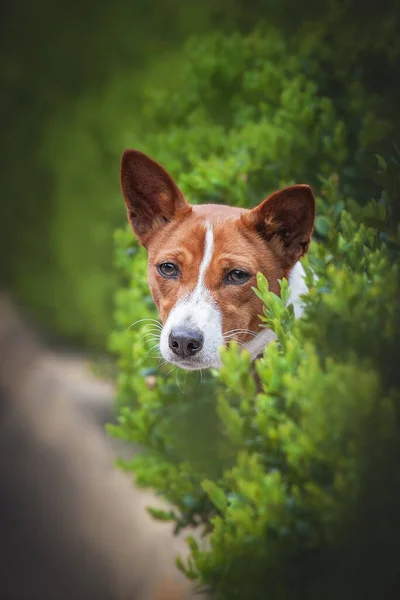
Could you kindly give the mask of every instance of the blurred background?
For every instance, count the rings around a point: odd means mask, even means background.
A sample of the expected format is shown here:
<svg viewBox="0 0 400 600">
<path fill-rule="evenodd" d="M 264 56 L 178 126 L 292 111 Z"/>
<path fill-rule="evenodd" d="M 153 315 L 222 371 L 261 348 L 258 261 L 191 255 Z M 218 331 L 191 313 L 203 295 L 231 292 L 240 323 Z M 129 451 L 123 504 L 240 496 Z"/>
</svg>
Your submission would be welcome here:
<svg viewBox="0 0 400 600">
<path fill-rule="evenodd" d="M 399 47 L 397 2 L 390 0 L 373 1 L 285 0 L 133 0 L 57 2 L 50 0 L 4 2 L 1 10 L 0 107 L 2 143 L 1 168 L 1 281 L 35 323 L 55 341 L 89 349 L 104 349 L 113 321 L 113 298 L 118 276 L 114 264 L 113 235 L 115 228 L 125 225 L 125 212 L 119 188 L 119 160 L 124 147 L 140 147 L 141 133 L 156 127 L 167 130 L 170 124 L 156 122 L 146 109 L 146 90 L 164 89 L 164 103 L 174 102 L 173 91 L 185 94 L 185 83 L 181 77 L 186 41 L 194 35 L 199 42 L 216 31 L 232 37 L 237 32 L 247 34 L 258 28 L 275 28 L 287 43 L 296 37 L 304 49 L 315 44 L 315 34 L 320 35 L 317 50 L 328 74 L 335 73 L 333 80 L 320 83 L 340 115 L 346 87 L 359 82 L 365 102 L 365 118 L 373 121 L 370 146 L 365 139 L 363 154 L 358 163 L 358 177 L 368 170 L 375 153 L 389 154 L 398 133 L 399 79 Z M 220 106 L 226 106 L 238 90 L 232 85 L 220 88 Z M 359 132 L 349 124 L 347 136 L 350 149 Z M 155 158 L 162 156 L 162 149 L 153 144 Z M 224 121 L 218 113 L 214 120 Z"/>
<path fill-rule="evenodd" d="M 145 503 L 131 485 L 131 470 L 140 485 L 154 487 L 173 500 L 189 523 L 199 513 L 208 518 L 212 506 L 200 484 L 205 476 L 215 478 L 226 462 L 216 460 L 217 450 L 231 462 L 230 448 L 221 444 L 215 380 L 206 374 L 200 382 L 184 378 L 185 396 L 174 373 L 158 371 L 140 329 L 128 329 L 133 322 L 156 317 L 146 281 L 146 257 L 129 233 L 119 182 L 120 157 L 125 147 L 138 148 L 165 165 L 191 202 L 215 201 L 251 207 L 278 188 L 295 182 L 312 184 L 317 197 L 316 240 L 337 244 L 341 212 L 354 200 L 364 206 L 373 198 L 393 200 L 394 223 L 398 223 L 399 212 L 400 82 L 400 25 L 398 0 L 117 0 L 69 0 L 16 0 L 3 3 L 0 10 L 0 89 L 1 149 L 0 172 L 0 292 L 5 290 L 52 346 L 74 351 L 70 361 L 35 350 L 23 361 L 27 343 L 0 302 L 0 429 L 0 471 L 0 494 L 8 496 L 8 509 L 0 511 L 4 524 L 17 523 L 24 541 L 19 544 L 12 524 L 1 541 L 0 552 L 9 553 L 9 539 L 14 544 L 13 567 L 1 561 L 11 587 L 31 581 L 21 569 L 20 547 L 26 548 L 25 573 L 31 563 L 40 565 L 40 589 L 48 589 L 48 574 L 63 565 L 67 582 L 71 572 L 56 529 L 62 520 L 71 553 L 83 537 L 89 541 L 83 552 L 93 569 L 93 599 L 121 580 L 129 587 L 137 586 L 139 575 L 153 585 L 155 572 L 160 574 L 178 552 L 171 529 L 164 541 L 165 557 L 156 565 L 153 560 L 160 538 L 145 509 Z M 376 333 L 384 319 L 376 308 L 376 319 L 365 318 L 361 310 L 348 322 L 345 310 L 341 328 L 321 309 L 321 355 L 338 342 L 344 363 L 354 354 L 374 358 L 376 375 L 388 373 L 397 382 L 396 342 L 382 326 L 382 341 Z M 120 407 L 133 406 L 139 397 L 142 410 L 124 413 L 126 430 L 110 429 L 114 436 L 149 447 L 157 455 L 140 456 L 125 479 L 111 467 L 116 456 L 134 451 L 104 435 L 104 425 L 114 418 L 115 386 Z M 379 466 L 372 490 L 383 497 L 380 511 L 393 532 L 397 532 L 399 493 L 391 495 L 390 483 L 398 480 Z M 374 539 L 370 511 L 360 511 L 360 553 L 349 543 L 350 568 L 365 556 L 364 532 L 373 541 L 371 557 L 386 556 Z M 144 524 L 143 539 L 149 539 L 148 564 L 133 572 L 128 558 L 135 553 L 136 515 Z M 119 357 L 118 377 L 109 358 L 89 371 L 80 353 L 96 358 L 110 350 Z M 335 401 L 341 375 L 336 379 L 320 376 Z M 43 514 L 49 536 L 44 558 L 36 551 L 44 537 Z M 389 315 L 396 312 L 381 289 L 377 297 Z M 377 154 L 384 165 L 386 181 L 376 181 Z M 54 585 L 70 598 L 75 596 L 57 575 Z M 349 371 L 355 383 L 363 383 L 364 371 Z M 354 244 L 347 231 L 345 255 L 348 259 Z M 189 489 L 179 487 L 188 472 L 193 475 Z M 363 408 L 364 396 L 355 389 L 353 401 Z M 238 393 L 254 395 L 248 379 Z M 353 270 L 368 277 L 361 258 Z M 312 369 L 304 394 L 315 387 Z M 115 544 L 108 544 L 109 527 L 115 528 Z M 88 520 L 86 494 L 89 489 L 92 517 Z M 376 562 L 361 565 L 374 576 Z M 20 513 L 40 530 L 26 528 Z M 337 434 L 327 420 L 328 441 Z M 373 506 L 375 496 L 368 487 L 365 496 Z M 98 562 L 99 544 L 104 548 L 103 564 Z M 110 562 L 116 565 L 115 573 L 106 573 Z M 94 483 L 87 473 L 101 473 Z M 376 227 L 362 216 L 357 222 Z M 340 268 L 340 251 L 333 264 Z M 388 299 L 395 296 L 388 283 Z M 187 402 L 196 391 L 196 403 Z M 343 393 L 343 405 L 352 407 Z M 340 286 L 334 292 L 342 301 Z"/>
</svg>

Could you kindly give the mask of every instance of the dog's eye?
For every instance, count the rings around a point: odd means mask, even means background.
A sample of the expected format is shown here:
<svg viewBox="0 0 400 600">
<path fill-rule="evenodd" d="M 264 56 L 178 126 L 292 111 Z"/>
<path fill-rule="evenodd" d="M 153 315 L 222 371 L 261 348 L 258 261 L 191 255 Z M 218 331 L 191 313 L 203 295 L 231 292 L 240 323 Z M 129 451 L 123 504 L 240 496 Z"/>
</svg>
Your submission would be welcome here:
<svg viewBox="0 0 400 600">
<path fill-rule="evenodd" d="M 158 265 L 157 268 L 159 272 L 163 277 L 168 278 L 175 278 L 179 275 L 179 271 L 178 267 L 174 264 L 169 262 L 165 262 Z"/>
<path fill-rule="evenodd" d="M 250 279 L 251 275 L 245 271 L 238 269 L 233 269 L 235 270 L 230 271 L 225 278 L 225 282 L 227 283 L 240 284 L 244 283 Z"/>
</svg>

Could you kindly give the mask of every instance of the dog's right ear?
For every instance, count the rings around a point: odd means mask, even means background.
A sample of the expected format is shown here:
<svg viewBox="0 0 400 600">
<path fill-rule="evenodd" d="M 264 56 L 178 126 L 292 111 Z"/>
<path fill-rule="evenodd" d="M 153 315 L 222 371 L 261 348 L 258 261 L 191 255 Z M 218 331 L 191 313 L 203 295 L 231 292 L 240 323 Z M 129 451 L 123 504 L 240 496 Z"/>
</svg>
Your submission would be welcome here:
<svg viewBox="0 0 400 600">
<path fill-rule="evenodd" d="M 179 214 L 191 211 L 191 207 L 186 201 L 183 195 L 171 177 L 162 166 L 140 151 L 127 149 L 123 154 L 121 164 L 121 187 L 127 210 L 128 218 L 134 232 L 141 244 L 146 247 L 151 235 L 160 227 L 169 222 Z"/>
</svg>

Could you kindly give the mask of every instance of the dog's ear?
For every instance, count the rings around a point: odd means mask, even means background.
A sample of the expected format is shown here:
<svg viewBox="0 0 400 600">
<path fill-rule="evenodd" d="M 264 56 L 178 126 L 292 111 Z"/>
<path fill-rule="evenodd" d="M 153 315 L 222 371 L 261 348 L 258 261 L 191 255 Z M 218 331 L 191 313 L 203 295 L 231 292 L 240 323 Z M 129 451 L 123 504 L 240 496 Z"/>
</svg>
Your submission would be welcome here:
<svg viewBox="0 0 400 600">
<path fill-rule="evenodd" d="M 307 252 L 314 226 L 315 214 L 315 199 L 311 188 L 307 185 L 295 185 L 274 193 L 243 217 L 269 244 L 275 254 L 279 257 L 286 268 L 291 268 Z"/>
<path fill-rule="evenodd" d="M 164 224 L 171 221 L 179 213 L 191 210 L 183 195 L 171 177 L 162 166 L 140 151 L 127 149 L 123 154 L 121 164 L 121 187 L 127 210 L 128 218 L 134 232 L 142 245 L 146 246 L 151 234 Z"/>
</svg>

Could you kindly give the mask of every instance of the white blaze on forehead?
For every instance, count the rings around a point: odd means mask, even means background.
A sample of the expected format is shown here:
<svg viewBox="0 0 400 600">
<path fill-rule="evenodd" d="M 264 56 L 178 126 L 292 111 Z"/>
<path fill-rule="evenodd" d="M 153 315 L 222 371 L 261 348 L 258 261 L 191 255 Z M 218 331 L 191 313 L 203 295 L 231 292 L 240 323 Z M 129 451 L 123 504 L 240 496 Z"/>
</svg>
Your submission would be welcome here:
<svg viewBox="0 0 400 600">
<path fill-rule="evenodd" d="M 202 334 L 204 339 L 203 348 L 193 359 L 193 368 L 202 368 L 219 365 L 219 347 L 223 345 L 222 320 L 220 311 L 205 284 L 205 276 L 212 259 L 214 248 L 214 237 L 212 225 L 206 222 L 204 252 L 200 265 L 197 282 L 193 291 L 178 301 L 171 311 L 162 331 L 160 342 L 160 351 L 167 361 L 180 363 L 169 347 L 168 339 L 173 328 L 178 328 L 198 329 Z M 186 365 L 185 368 L 192 368 Z"/>
<path fill-rule="evenodd" d="M 212 226 L 208 223 L 206 224 L 205 243 L 204 252 L 201 264 L 200 263 L 198 282 L 195 291 L 196 292 L 200 291 L 204 283 L 205 275 L 207 269 L 211 262 L 213 252 L 214 242 L 214 238 Z"/>
</svg>

